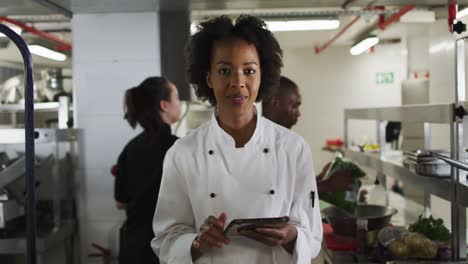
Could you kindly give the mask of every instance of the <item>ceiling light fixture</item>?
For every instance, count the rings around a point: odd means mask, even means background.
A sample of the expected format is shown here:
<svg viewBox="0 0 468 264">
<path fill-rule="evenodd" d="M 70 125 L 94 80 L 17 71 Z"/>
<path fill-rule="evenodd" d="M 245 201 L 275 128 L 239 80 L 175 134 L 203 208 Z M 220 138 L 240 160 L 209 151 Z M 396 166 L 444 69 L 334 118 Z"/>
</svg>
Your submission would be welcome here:
<svg viewBox="0 0 468 264">
<path fill-rule="evenodd" d="M 2 24 L 8 27 L 12 30 L 19 35 L 21 34 L 22 30 L 20 27 L 13 25 L 5 23 Z M 4 34 L 0 33 L 0 37 L 7 37 Z"/>
<path fill-rule="evenodd" d="M 465 8 L 461 10 L 462 11 L 457 12 L 456 17 L 456 19 L 460 19 L 460 18 L 465 16 L 468 15 L 468 8 Z"/>
<path fill-rule="evenodd" d="M 379 43 L 379 38 L 375 36 L 371 36 L 373 37 L 368 37 L 356 44 L 350 49 L 350 53 L 353 55 L 358 55 L 362 53 L 370 48 L 374 46 Z"/>
<path fill-rule="evenodd" d="M 336 19 L 322 19 L 318 20 L 298 20 L 276 21 L 265 21 L 269 30 L 273 32 L 284 31 L 295 31 L 318 30 L 328 30 L 337 29 L 340 25 L 340 21 Z"/>
<path fill-rule="evenodd" d="M 40 56 L 50 59 L 58 61 L 65 61 L 67 57 L 65 54 L 57 52 L 39 45 L 29 45 L 28 47 L 31 53 Z"/>
</svg>

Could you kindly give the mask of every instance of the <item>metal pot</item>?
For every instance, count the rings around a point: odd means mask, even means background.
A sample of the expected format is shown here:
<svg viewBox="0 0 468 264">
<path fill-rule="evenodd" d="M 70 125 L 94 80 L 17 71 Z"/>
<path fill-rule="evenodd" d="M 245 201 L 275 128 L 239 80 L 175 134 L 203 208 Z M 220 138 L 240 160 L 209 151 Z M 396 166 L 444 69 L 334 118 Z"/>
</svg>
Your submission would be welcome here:
<svg viewBox="0 0 468 264">
<path fill-rule="evenodd" d="M 388 225 L 392 216 L 397 213 L 397 210 L 391 207 L 376 205 L 357 205 L 354 215 L 342 209 L 334 206 L 326 208 L 322 211 L 325 217 L 332 227 L 336 235 L 356 237 L 357 225 L 357 219 L 367 220 L 367 231 L 379 230 Z"/>
</svg>

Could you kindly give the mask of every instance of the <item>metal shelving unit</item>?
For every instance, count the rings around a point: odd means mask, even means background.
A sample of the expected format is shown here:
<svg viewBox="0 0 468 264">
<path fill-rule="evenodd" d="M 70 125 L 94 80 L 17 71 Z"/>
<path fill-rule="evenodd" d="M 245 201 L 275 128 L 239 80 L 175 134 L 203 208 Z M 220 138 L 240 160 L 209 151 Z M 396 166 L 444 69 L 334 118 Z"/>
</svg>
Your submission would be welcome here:
<svg viewBox="0 0 468 264">
<path fill-rule="evenodd" d="M 355 161 L 364 166 L 376 169 L 380 182 L 386 185 L 386 176 L 391 177 L 411 185 L 417 186 L 425 191 L 425 209 L 428 213 L 430 209 L 430 194 L 437 196 L 451 202 L 452 232 L 453 236 L 452 238 L 453 260 L 466 259 L 466 216 L 465 207 L 468 207 L 468 184 L 459 181 L 460 172 L 456 169 L 452 167 L 450 178 L 430 177 L 417 174 L 402 165 L 402 159 L 396 160 L 387 158 L 385 151 L 385 121 L 392 121 L 410 123 L 420 123 L 424 124 L 425 139 L 424 144 L 424 149 L 430 149 L 429 132 L 429 124 L 433 123 L 442 124 L 447 124 L 450 126 L 451 144 L 451 158 L 459 161 L 460 153 L 459 149 L 460 139 L 461 120 L 457 120 L 456 115 L 460 111 L 457 111 L 455 106 L 462 105 L 468 106 L 468 103 L 459 103 L 458 105 L 454 104 L 426 105 L 416 105 L 396 107 L 391 107 L 356 109 L 347 109 L 344 114 L 345 136 L 345 142 L 348 143 L 348 123 L 350 119 L 369 120 L 375 120 L 377 124 L 377 135 L 378 143 L 382 146 L 379 153 L 371 154 L 350 149 L 346 144 L 345 156 Z"/>
<path fill-rule="evenodd" d="M 357 109 L 347 109 L 345 112 L 345 119 L 377 120 L 408 122 L 435 123 L 452 123 L 454 119 L 453 113 L 454 109 L 454 104 L 440 104 L 438 105 L 417 105 L 394 107 L 373 108 Z"/>
<path fill-rule="evenodd" d="M 345 156 L 355 161 L 364 166 L 374 168 L 378 168 L 383 174 L 407 183 L 413 185 L 421 186 L 425 191 L 449 201 L 451 198 L 451 194 L 450 190 L 451 184 L 450 179 L 426 176 L 419 175 L 411 171 L 400 162 L 389 160 L 381 160 L 378 154 L 370 154 L 347 149 L 345 151 Z M 465 187 L 468 195 L 468 186 L 465 186 Z M 379 181 L 383 182 L 382 177 Z M 468 203 L 468 198 L 466 202 Z"/>
<path fill-rule="evenodd" d="M 59 97 L 59 102 L 54 102 L 34 103 L 34 113 L 48 113 L 53 112 L 57 113 L 58 124 L 58 128 L 62 128 L 63 129 L 68 127 L 67 123 L 69 119 L 70 113 L 73 109 L 71 105 L 67 96 L 62 96 L 64 97 Z M 25 109 L 25 104 L 0 104 L 0 113 L 10 113 L 12 120 L 12 126 L 15 127 L 16 125 L 16 113 L 24 113 Z"/>
</svg>

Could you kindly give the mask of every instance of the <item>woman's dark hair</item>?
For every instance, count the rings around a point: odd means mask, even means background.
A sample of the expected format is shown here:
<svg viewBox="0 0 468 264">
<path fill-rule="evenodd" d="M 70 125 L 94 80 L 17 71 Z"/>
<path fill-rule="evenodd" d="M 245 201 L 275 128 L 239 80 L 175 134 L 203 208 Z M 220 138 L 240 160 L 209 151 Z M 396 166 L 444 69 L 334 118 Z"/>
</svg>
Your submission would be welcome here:
<svg viewBox="0 0 468 264">
<path fill-rule="evenodd" d="M 214 44 L 218 40 L 228 37 L 236 37 L 242 39 L 255 46 L 259 56 L 261 71 L 261 82 L 256 102 L 260 101 L 278 86 L 279 82 L 282 64 L 282 51 L 276 39 L 270 31 L 266 28 L 266 24 L 260 19 L 254 16 L 242 15 L 237 18 L 234 24 L 230 18 L 226 16 L 222 16 L 203 22 L 198 25 L 198 32 L 192 36 L 186 48 L 186 63 L 189 82 L 194 86 L 195 92 L 198 98 L 204 101 L 208 100 L 212 105 L 216 105 L 216 101 L 213 90 L 209 88 L 206 80 L 207 74 L 210 70 L 210 62 Z"/>
<path fill-rule="evenodd" d="M 165 123 L 162 119 L 160 113 L 160 100 L 170 101 L 170 93 L 169 82 L 167 79 L 160 77 L 149 77 L 137 86 L 126 90 L 124 101 L 124 117 L 128 122 L 132 128 L 135 128 L 138 123 L 140 125 L 151 139 L 155 139 L 158 135 Z"/>
</svg>

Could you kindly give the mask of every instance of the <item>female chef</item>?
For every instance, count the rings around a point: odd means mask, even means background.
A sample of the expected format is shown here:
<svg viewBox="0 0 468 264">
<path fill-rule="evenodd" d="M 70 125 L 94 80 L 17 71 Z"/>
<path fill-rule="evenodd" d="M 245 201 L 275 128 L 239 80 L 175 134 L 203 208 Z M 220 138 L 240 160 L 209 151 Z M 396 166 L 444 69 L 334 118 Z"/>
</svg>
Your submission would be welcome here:
<svg viewBox="0 0 468 264">
<path fill-rule="evenodd" d="M 187 46 L 188 75 L 198 97 L 209 102 L 217 108 L 211 119 L 187 136 L 177 141 L 168 152 L 164 162 L 163 177 L 153 223 L 155 237 L 152 242 L 152 247 L 163 263 L 253 263 L 260 264 L 283 263 L 309 263 L 320 251 L 322 235 L 322 226 L 310 148 L 300 136 L 258 115 L 253 102 L 261 100 L 278 84 L 282 62 L 282 52 L 277 41 L 261 20 L 254 16 L 239 16 L 234 25 L 228 17 L 223 16 L 201 23 Z M 274 217 L 289 216 L 291 221 L 286 224 L 239 232 L 237 236 L 225 236 L 222 231 L 232 219 Z"/>
<path fill-rule="evenodd" d="M 119 263 L 124 264 L 155 264 L 159 263 L 157 258 L 150 246 L 150 241 L 154 236 L 152 228 L 152 221 L 157 200 L 159 187 L 161 182 L 163 160 L 167 151 L 177 139 L 172 133 L 169 125 L 179 120 L 181 112 L 181 105 L 175 85 L 166 79 L 159 77 L 149 77 L 136 87 L 128 89 L 125 94 L 125 118 L 133 129 L 138 124 L 143 128 L 143 132 L 138 135 L 127 144 L 119 156 L 115 171 L 115 198 L 117 207 L 126 210 L 127 219 L 121 231 L 119 259 Z"/>
</svg>

